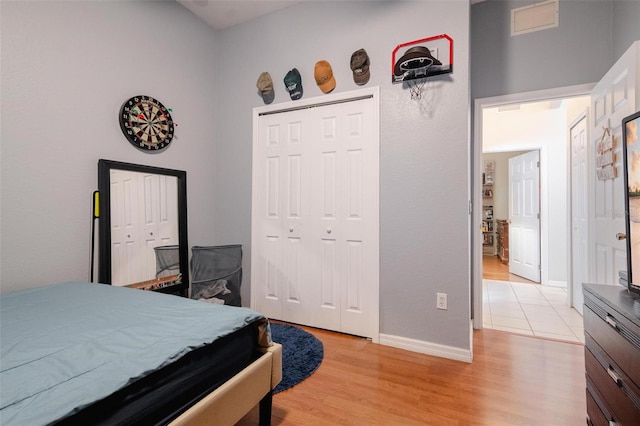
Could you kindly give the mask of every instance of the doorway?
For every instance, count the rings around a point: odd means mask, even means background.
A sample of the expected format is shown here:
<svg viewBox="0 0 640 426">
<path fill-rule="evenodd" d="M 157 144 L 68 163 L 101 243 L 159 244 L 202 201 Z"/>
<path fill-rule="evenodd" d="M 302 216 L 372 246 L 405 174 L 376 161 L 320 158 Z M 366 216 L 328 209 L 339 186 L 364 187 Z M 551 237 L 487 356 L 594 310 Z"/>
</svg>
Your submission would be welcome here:
<svg viewBox="0 0 640 426">
<path fill-rule="evenodd" d="M 585 109 L 589 101 L 588 95 L 593 85 L 583 85 L 572 87 L 475 100 L 474 151 L 474 205 L 482 205 L 481 172 L 483 168 L 483 153 L 491 152 L 496 153 L 539 149 L 541 157 L 541 243 L 541 284 L 536 284 L 537 288 L 523 287 L 531 285 L 511 280 L 510 294 L 505 292 L 504 297 L 517 301 L 523 306 L 522 300 L 533 302 L 527 296 L 557 305 L 559 310 L 567 308 L 568 312 L 564 326 L 572 326 L 582 322 L 578 313 L 570 310 L 568 297 L 566 293 L 568 222 L 566 204 L 568 189 L 567 185 L 568 165 L 567 130 L 572 118 L 579 114 L 578 108 Z M 489 293 L 499 291 L 495 285 L 483 285 L 482 238 L 478 231 L 474 236 L 474 257 L 473 274 L 475 286 L 473 290 L 474 328 L 483 328 L 482 321 L 491 315 L 483 303 Z M 515 136 L 507 134 L 502 130 L 498 132 L 492 131 L 490 118 L 493 113 L 499 122 L 514 124 L 519 132 Z M 476 209 L 474 223 L 481 223 L 480 212 Z M 518 121 L 513 119 L 518 114 L 524 115 L 525 119 Z M 550 312 L 552 305 L 537 310 Z M 545 116 L 549 116 L 552 124 L 546 124 Z M 543 335 L 543 331 L 539 330 L 532 335 Z M 559 127 L 560 131 L 554 135 L 554 127 Z"/>
<path fill-rule="evenodd" d="M 483 164 L 491 166 L 493 178 L 488 180 L 492 185 L 483 185 L 483 210 L 489 204 L 495 218 L 495 224 L 487 239 L 495 243 L 487 248 L 483 243 L 483 306 L 484 310 L 483 327 L 512 333 L 576 343 L 584 342 L 582 318 L 566 304 L 567 288 L 559 285 L 554 286 L 540 285 L 540 244 L 541 238 L 538 214 L 540 202 L 539 183 L 540 173 L 539 150 L 483 153 Z M 550 235 L 545 235 L 545 239 L 550 239 Z"/>
<path fill-rule="evenodd" d="M 539 214 L 540 196 L 539 186 L 540 173 L 539 150 L 495 152 L 483 152 L 483 160 L 485 180 L 483 186 L 483 274 L 485 265 L 494 265 L 493 273 L 512 278 L 511 281 L 519 281 L 540 283 L 540 237 Z M 498 263 L 488 263 L 487 256 L 495 257 Z M 526 175 L 534 178 L 534 182 L 529 182 Z M 490 218 L 485 220 L 486 212 L 490 212 Z"/>
</svg>

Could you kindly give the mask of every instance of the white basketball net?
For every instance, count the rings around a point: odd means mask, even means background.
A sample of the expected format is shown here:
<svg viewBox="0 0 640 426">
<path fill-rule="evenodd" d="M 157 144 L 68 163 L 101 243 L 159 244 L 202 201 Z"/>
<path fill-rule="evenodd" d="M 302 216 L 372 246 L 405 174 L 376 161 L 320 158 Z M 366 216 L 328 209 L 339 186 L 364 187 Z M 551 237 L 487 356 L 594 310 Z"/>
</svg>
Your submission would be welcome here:
<svg viewBox="0 0 640 426">
<path fill-rule="evenodd" d="M 406 80 L 409 87 L 412 100 L 422 100 L 422 93 L 424 86 L 426 82 L 426 77 L 424 78 L 410 80 Z"/>
</svg>

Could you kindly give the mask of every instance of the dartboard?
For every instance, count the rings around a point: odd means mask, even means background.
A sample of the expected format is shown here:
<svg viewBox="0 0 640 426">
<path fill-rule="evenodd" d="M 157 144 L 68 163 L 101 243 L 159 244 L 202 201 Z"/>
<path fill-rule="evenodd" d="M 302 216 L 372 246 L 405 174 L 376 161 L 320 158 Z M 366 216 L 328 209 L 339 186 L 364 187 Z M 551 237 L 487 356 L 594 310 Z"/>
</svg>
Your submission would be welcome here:
<svg viewBox="0 0 640 426">
<path fill-rule="evenodd" d="M 121 128 L 124 134 L 131 144 L 144 151 L 155 151 L 165 149 L 173 139 L 174 127 L 170 113 L 162 103 L 152 97 L 142 95 L 133 97 L 126 101 L 122 106 L 119 119 Z"/>
</svg>

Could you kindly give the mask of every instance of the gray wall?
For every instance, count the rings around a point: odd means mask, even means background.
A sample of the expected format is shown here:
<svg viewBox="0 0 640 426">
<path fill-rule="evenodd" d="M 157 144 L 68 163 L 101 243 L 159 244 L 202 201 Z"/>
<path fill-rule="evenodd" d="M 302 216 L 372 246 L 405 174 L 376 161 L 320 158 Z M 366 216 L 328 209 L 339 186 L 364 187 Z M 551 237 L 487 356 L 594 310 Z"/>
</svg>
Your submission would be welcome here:
<svg viewBox="0 0 640 426">
<path fill-rule="evenodd" d="M 469 319 L 468 166 L 468 68 L 469 6 L 466 1 L 380 2 L 349 2 L 305 2 L 257 20 L 217 33 L 220 51 L 218 91 L 222 101 L 217 118 L 219 163 L 216 184 L 215 236 L 218 241 L 241 241 L 246 248 L 245 255 L 250 257 L 250 235 L 252 108 L 263 105 L 254 85 L 261 71 L 268 71 L 274 80 L 276 91 L 275 103 L 290 101 L 282 80 L 288 70 L 295 67 L 301 72 L 305 99 L 323 95 L 312 76 L 315 62 L 324 58 L 331 63 L 337 82 L 336 93 L 356 89 L 349 66 L 351 52 L 365 47 L 371 59 L 371 79 L 367 86 L 379 85 L 381 93 L 380 216 L 380 271 L 381 333 L 469 349 Z M 455 69 L 451 76 L 433 82 L 422 106 L 410 99 L 409 91 L 391 83 L 391 52 L 399 43 L 447 32 L 455 41 Z M 449 311 L 436 310 L 436 292 L 449 293 Z"/>
<path fill-rule="evenodd" d="M 613 23 L 613 41 L 614 60 L 620 58 L 635 40 L 640 40 L 640 1 L 636 0 L 614 0 L 612 5 Z"/>
<path fill-rule="evenodd" d="M 540 0 L 512 0 L 508 1 L 492 0 L 475 4 L 471 8 L 471 83 L 473 99 L 597 82 L 634 41 L 640 39 L 640 1 L 598 0 L 589 1 L 559 0 L 559 27 L 513 37 L 510 36 L 510 9 L 536 3 Z"/>
<path fill-rule="evenodd" d="M 85 281 L 89 280 L 92 192 L 97 189 L 97 163 L 100 158 L 186 170 L 188 175 L 188 220 L 190 245 L 213 242 L 214 198 L 212 188 L 215 184 L 215 125 L 216 74 L 213 31 L 185 8 L 174 2 L 57 2 L 2 2 L 1 11 L 1 123 L 1 165 L 0 286 L 3 291 L 65 281 Z M 153 155 L 139 152 L 124 138 L 118 124 L 119 109 L 127 98 L 141 94 L 151 94 L 173 110 L 173 118 L 178 124 L 176 138 L 165 152 Z"/>
<path fill-rule="evenodd" d="M 261 71 L 269 71 L 276 82 L 276 103 L 289 100 L 281 79 L 290 68 L 297 67 L 302 74 L 306 98 L 322 95 L 313 78 L 313 63 L 324 58 L 332 63 L 337 82 L 336 92 L 355 89 L 349 66 L 350 54 L 358 48 L 367 48 L 372 62 L 370 86 L 381 86 L 381 332 L 466 349 L 470 347 L 468 210 L 469 6 L 466 0 L 453 1 L 387 2 L 305 2 L 259 20 L 215 33 L 176 2 L 2 2 L 2 94 L 1 291 L 69 280 L 88 279 L 92 192 L 97 186 L 97 160 L 101 158 L 182 169 L 188 172 L 189 245 L 239 242 L 245 246 L 246 281 L 243 290 L 244 303 L 249 304 L 252 108 L 263 104 L 254 86 Z M 390 83 L 391 52 L 397 44 L 446 32 L 455 39 L 455 74 L 430 81 L 423 105 L 410 100 L 409 91 Z M 121 135 L 116 116 L 124 99 L 139 93 L 149 93 L 174 109 L 177 138 L 167 151 L 155 156 L 137 152 Z M 437 292 L 449 293 L 449 310 L 435 310 Z"/>
</svg>

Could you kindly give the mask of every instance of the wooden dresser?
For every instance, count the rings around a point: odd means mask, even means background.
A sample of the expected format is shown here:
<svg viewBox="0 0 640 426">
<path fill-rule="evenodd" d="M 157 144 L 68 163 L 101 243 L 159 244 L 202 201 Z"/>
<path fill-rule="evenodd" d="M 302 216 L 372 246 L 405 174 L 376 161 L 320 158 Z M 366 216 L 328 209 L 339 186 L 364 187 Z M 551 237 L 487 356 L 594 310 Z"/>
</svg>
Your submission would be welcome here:
<svg viewBox="0 0 640 426">
<path fill-rule="evenodd" d="M 497 245 L 497 255 L 501 260 L 503 264 L 509 264 L 509 225 L 507 220 L 496 219 Z"/>
<path fill-rule="evenodd" d="M 623 287 L 616 285 L 606 285 L 584 284 L 584 311 L 587 423 L 591 425 L 640 425 L 640 296 L 630 293 Z"/>
</svg>

